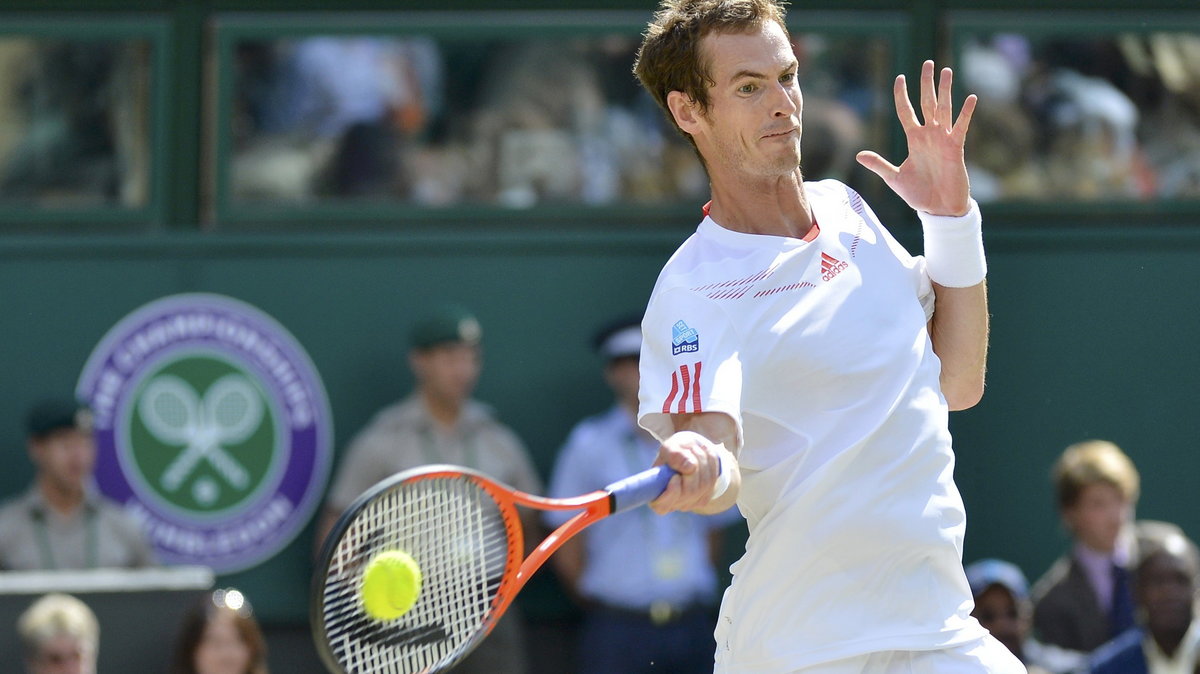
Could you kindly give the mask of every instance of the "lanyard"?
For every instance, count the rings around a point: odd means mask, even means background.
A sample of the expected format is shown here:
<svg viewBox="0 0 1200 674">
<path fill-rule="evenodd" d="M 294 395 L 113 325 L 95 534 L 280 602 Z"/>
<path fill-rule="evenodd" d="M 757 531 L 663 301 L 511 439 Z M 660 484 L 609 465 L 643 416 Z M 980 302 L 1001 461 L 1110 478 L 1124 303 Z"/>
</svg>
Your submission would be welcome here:
<svg viewBox="0 0 1200 674">
<path fill-rule="evenodd" d="M 428 464 L 446 463 L 446 459 L 439 453 L 432 425 L 426 425 L 420 430 L 420 445 L 425 459 Z M 468 467 L 478 469 L 478 455 L 474 432 L 463 434 L 462 444 L 464 465 Z"/>
<path fill-rule="evenodd" d="M 42 560 L 42 568 L 49 570 L 55 570 L 59 568 L 56 562 L 50 542 L 48 527 L 46 521 L 47 513 L 40 511 L 34 511 L 32 521 Z M 98 547 L 98 526 L 96 520 L 95 513 L 84 505 L 85 511 L 84 518 L 85 522 L 84 537 L 85 555 L 84 568 L 91 569 L 97 567 Z"/>
</svg>

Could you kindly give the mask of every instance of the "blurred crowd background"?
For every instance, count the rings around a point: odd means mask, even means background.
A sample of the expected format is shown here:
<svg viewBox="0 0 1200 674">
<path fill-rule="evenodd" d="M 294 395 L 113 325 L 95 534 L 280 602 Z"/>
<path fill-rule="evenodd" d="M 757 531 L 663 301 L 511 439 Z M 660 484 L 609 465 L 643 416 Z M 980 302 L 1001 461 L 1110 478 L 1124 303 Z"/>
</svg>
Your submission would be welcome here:
<svg viewBox="0 0 1200 674">
<path fill-rule="evenodd" d="M 629 73 L 638 40 L 636 26 L 584 30 L 570 26 L 513 37 L 499 34 L 465 37 L 438 25 L 421 32 L 396 19 L 394 29 L 375 34 L 321 32 L 320 27 L 281 31 L 266 20 L 213 43 L 221 46 L 205 56 L 211 70 L 203 104 L 211 119 L 203 154 L 218 180 L 208 198 L 237 205 L 291 205 L 327 201 L 385 201 L 399 207 L 469 206 L 522 209 L 545 205 L 672 205 L 704 198 L 706 179 L 690 148 L 669 127 Z M 969 154 L 975 194 L 980 201 L 1124 201 L 1195 200 L 1200 193 L 1200 35 L 1182 30 L 1079 30 L 1071 25 L 1025 32 L 1016 20 L 1005 29 L 967 23 L 955 31 L 946 55 L 958 66 L 964 89 L 978 93 L 983 102 Z M 87 206 L 143 207 L 151 198 L 156 125 L 163 124 L 155 90 L 162 87 L 158 39 L 119 36 L 70 39 L 0 33 L 0 204 L 53 208 Z M 806 97 L 806 174 L 864 183 L 851 157 L 861 147 L 890 147 L 894 134 L 887 84 L 906 60 L 896 32 L 808 31 L 799 23 L 793 37 Z"/>
</svg>

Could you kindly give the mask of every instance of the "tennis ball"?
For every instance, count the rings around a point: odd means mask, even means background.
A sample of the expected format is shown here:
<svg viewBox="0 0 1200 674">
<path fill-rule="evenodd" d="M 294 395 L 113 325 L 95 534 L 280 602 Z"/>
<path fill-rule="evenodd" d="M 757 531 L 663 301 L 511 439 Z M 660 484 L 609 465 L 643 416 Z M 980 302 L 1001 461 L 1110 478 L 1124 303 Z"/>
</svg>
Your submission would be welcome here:
<svg viewBox="0 0 1200 674">
<path fill-rule="evenodd" d="M 377 620 L 392 620 L 405 614 L 413 607 L 420 593 L 422 581 L 421 569 L 415 560 L 405 552 L 398 550 L 381 552 L 371 559 L 364 572 L 360 592 L 364 610 L 368 615 Z"/>
</svg>

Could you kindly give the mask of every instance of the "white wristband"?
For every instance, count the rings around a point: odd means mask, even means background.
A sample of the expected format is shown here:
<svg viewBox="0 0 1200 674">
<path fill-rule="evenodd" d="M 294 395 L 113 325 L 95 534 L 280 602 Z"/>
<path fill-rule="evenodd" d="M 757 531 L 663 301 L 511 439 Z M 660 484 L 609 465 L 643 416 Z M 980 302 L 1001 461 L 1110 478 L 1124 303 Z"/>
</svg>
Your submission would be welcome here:
<svg viewBox="0 0 1200 674">
<path fill-rule="evenodd" d="M 962 288 L 977 285 L 985 279 L 987 270 L 982 238 L 980 211 L 976 202 L 971 198 L 969 212 L 962 216 L 938 216 L 918 211 L 924 234 L 924 253 L 929 277 L 933 282 L 945 287 Z"/>
<path fill-rule="evenodd" d="M 710 501 L 719 499 L 728 489 L 731 483 L 731 475 L 732 471 L 725 465 L 725 461 L 722 459 L 720 473 L 709 497 Z"/>
</svg>

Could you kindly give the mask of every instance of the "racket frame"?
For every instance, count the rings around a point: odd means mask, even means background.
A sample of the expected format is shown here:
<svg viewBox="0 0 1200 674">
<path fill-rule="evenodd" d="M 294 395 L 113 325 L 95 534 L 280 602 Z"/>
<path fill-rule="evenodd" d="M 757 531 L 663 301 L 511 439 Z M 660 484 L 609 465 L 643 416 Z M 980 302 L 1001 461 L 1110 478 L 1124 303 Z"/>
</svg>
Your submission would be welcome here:
<svg viewBox="0 0 1200 674">
<path fill-rule="evenodd" d="M 330 672 L 345 672 L 330 647 L 324 619 L 325 591 L 333 558 L 343 537 L 359 515 L 380 496 L 405 483 L 433 479 L 470 479 L 497 503 L 505 524 L 508 550 L 504 573 L 494 598 L 492 607 L 476 634 L 458 650 L 459 655 L 451 662 L 461 662 L 490 632 L 534 573 L 570 538 L 597 521 L 610 515 L 648 502 L 661 493 L 674 472 L 665 466 L 658 466 L 593 492 L 569 498 L 552 498 L 533 495 L 511 488 L 471 468 L 446 464 L 434 464 L 400 472 L 381 481 L 359 496 L 338 519 L 323 543 L 314 575 L 310 598 L 311 631 L 319 656 Z M 551 532 L 525 557 L 525 529 L 515 508 L 519 505 L 543 511 L 581 511 Z M 444 671 L 440 666 L 429 672 Z"/>
</svg>

